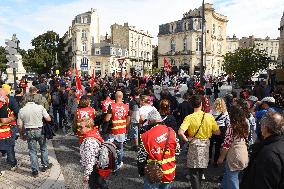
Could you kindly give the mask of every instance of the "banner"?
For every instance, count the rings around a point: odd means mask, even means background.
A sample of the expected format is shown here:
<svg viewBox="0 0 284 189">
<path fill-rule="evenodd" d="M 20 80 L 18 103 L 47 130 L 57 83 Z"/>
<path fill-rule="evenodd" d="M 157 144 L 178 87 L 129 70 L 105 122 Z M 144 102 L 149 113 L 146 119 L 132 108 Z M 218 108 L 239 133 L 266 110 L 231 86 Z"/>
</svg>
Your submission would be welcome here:
<svg viewBox="0 0 284 189">
<path fill-rule="evenodd" d="M 76 81 L 76 93 L 77 101 L 79 102 L 81 97 L 83 94 L 83 90 L 80 78 L 78 73 L 77 66 L 75 66 Z"/>
<path fill-rule="evenodd" d="M 94 70 L 93 68 L 92 77 L 92 78 L 90 82 L 91 87 L 94 87 L 95 81 L 95 75 Z"/>
</svg>

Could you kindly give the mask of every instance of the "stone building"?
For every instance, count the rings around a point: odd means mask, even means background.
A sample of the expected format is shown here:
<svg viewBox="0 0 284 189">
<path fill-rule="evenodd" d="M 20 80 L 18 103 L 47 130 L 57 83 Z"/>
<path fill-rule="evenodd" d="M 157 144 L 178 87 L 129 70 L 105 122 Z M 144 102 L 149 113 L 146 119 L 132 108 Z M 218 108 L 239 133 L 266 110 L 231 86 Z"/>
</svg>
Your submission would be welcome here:
<svg viewBox="0 0 284 189">
<path fill-rule="evenodd" d="M 280 65 L 284 68 L 284 13 L 283 11 L 283 15 L 280 22 L 280 26 L 279 30 L 280 32 L 279 47 L 279 60 L 278 60 Z"/>
<path fill-rule="evenodd" d="M 279 46 L 279 38 L 275 39 L 271 39 L 270 37 L 266 37 L 265 39 L 259 38 L 255 38 L 254 36 L 250 36 L 248 37 L 243 37 L 240 39 L 240 43 L 239 43 L 241 48 L 246 48 L 255 46 L 257 48 L 261 50 L 265 50 L 267 53 L 270 58 L 271 56 L 271 60 L 276 61 L 278 60 Z M 274 62 L 274 64 L 272 63 L 269 67 L 269 69 L 275 69 L 276 64 Z"/>
<path fill-rule="evenodd" d="M 134 70 L 138 73 L 143 74 L 143 67 L 145 71 L 146 70 L 152 70 L 152 38 L 153 38 L 149 33 L 142 30 L 138 30 L 135 26 L 131 26 L 127 23 L 124 23 L 124 25 L 114 24 L 111 27 L 111 43 L 116 44 L 114 45 L 119 45 L 123 48 L 127 49 L 129 53 L 129 57 L 132 63 L 131 69 L 136 69 Z"/>
<path fill-rule="evenodd" d="M 132 63 L 128 57 L 128 50 L 120 46 L 109 43 L 102 42 L 100 43 L 95 43 L 92 49 L 92 55 L 90 58 L 90 68 L 91 70 L 95 70 L 96 75 L 107 76 L 120 76 L 122 70 L 122 75 L 126 75 L 125 74 L 130 72 L 130 67 Z M 121 64 L 119 63 L 119 59 L 124 59 L 123 63 Z"/>
<path fill-rule="evenodd" d="M 234 34 L 232 38 L 228 37 L 226 38 L 227 48 L 227 52 L 235 52 L 235 50 L 239 48 L 239 38 L 237 38 Z"/>
<path fill-rule="evenodd" d="M 181 68 L 190 74 L 199 74 L 201 63 L 201 34 L 202 36 L 201 27 L 201 16 L 202 6 L 197 9 L 191 10 L 183 15 L 183 18 L 180 20 L 160 25 L 159 27 L 158 42 L 158 63 L 159 67 L 163 67 L 163 61 L 165 57 L 171 64 L 174 68 L 179 69 Z M 222 56 L 227 52 L 226 39 L 227 17 L 216 12 L 212 4 L 205 3 L 205 15 L 204 50 L 204 57 L 205 75 L 218 75 L 222 73 L 222 63 L 223 59 Z"/>
<path fill-rule="evenodd" d="M 63 39 L 65 46 L 64 50 L 66 55 L 71 59 L 71 65 L 73 68 L 75 64 L 80 72 L 92 73 L 91 72 L 89 61 L 91 56 L 91 51 L 93 44 L 100 42 L 99 19 L 96 9 L 91 9 L 90 11 L 77 15 L 72 22 L 72 26 L 69 27 L 68 31 L 64 34 Z"/>
</svg>

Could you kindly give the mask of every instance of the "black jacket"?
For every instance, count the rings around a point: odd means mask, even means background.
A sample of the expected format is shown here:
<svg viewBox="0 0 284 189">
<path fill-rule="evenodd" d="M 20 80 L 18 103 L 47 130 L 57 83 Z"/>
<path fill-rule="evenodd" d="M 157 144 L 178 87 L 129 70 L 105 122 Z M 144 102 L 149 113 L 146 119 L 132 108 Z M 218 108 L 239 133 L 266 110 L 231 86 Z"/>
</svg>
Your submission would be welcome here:
<svg viewBox="0 0 284 189">
<path fill-rule="evenodd" d="M 249 166 L 244 170 L 244 174 L 240 186 L 241 189 L 284 189 L 284 135 L 280 136 L 271 136 L 267 138 L 260 144 L 255 146 L 250 161 Z"/>
</svg>

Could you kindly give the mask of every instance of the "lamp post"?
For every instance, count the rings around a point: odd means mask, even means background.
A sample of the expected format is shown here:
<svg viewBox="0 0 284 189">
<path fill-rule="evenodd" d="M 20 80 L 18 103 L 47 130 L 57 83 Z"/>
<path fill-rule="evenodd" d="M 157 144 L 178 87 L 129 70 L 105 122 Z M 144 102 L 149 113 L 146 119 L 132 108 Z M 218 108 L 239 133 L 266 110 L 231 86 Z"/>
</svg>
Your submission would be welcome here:
<svg viewBox="0 0 284 189">
<path fill-rule="evenodd" d="M 202 18 L 201 25 L 202 29 L 201 27 L 201 59 L 200 74 L 200 82 L 202 86 L 204 83 L 204 29 L 205 17 L 205 13 L 204 0 L 202 0 L 202 8 L 201 15 L 202 13 L 201 18 Z"/>
</svg>

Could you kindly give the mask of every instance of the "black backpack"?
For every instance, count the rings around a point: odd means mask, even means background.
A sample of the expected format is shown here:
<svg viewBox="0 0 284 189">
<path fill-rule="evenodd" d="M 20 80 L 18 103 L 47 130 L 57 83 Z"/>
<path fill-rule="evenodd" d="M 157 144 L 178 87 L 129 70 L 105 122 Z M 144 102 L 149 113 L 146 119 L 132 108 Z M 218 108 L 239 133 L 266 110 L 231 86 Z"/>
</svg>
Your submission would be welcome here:
<svg viewBox="0 0 284 189">
<path fill-rule="evenodd" d="M 52 98 L 51 96 L 52 100 L 52 104 L 53 106 L 57 106 L 60 105 L 60 95 L 58 91 L 52 93 Z"/>
</svg>

